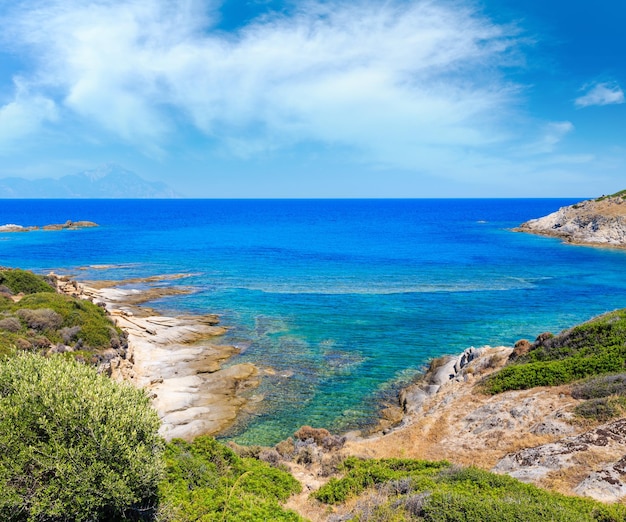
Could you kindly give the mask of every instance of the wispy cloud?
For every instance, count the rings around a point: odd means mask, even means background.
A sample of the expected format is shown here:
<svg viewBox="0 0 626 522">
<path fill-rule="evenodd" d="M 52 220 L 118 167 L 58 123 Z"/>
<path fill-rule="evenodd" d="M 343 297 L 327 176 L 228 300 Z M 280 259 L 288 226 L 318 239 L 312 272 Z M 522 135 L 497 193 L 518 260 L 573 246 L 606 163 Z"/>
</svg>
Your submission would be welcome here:
<svg viewBox="0 0 626 522">
<path fill-rule="evenodd" d="M 29 80 L 41 99 L 54 99 L 62 111 L 130 143 L 166 147 L 171 136 L 182 129 L 193 127 L 210 141 L 243 156 L 305 142 L 347 147 L 383 164 L 419 167 L 421 152 L 450 148 L 480 148 L 501 140 L 506 119 L 518 88 L 506 81 L 499 67 L 513 64 L 519 43 L 513 28 L 496 25 L 480 13 L 459 2 L 401 1 L 304 2 L 289 15 L 267 15 L 229 35 L 216 29 L 217 3 L 189 0 L 79 1 L 23 0 L 2 25 L 13 28 L 4 37 L 31 54 L 37 65 Z"/>
<path fill-rule="evenodd" d="M 0 152 L 7 152 L 14 148 L 23 146 L 22 141 L 33 133 L 39 131 L 42 126 L 57 119 L 58 113 L 55 103 L 50 99 L 35 93 L 31 93 L 25 83 L 17 77 L 14 81 L 15 92 L 13 99 L 0 107 Z"/>
<path fill-rule="evenodd" d="M 592 106 L 600 106 L 614 104 L 621 104 L 625 102 L 624 92 L 618 84 L 614 82 L 605 82 L 585 86 L 582 90 L 587 92 L 575 100 L 575 106 L 582 108 Z"/>
<path fill-rule="evenodd" d="M 548 154 L 553 153 L 558 144 L 561 143 L 564 138 L 574 130 L 574 125 L 569 121 L 561 121 L 559 122 L 550 122 L 544 125 L 540 132 L 539 138 L 532 142 L 527 146 L 523 148 L 524 154 Z"/>
</svg>

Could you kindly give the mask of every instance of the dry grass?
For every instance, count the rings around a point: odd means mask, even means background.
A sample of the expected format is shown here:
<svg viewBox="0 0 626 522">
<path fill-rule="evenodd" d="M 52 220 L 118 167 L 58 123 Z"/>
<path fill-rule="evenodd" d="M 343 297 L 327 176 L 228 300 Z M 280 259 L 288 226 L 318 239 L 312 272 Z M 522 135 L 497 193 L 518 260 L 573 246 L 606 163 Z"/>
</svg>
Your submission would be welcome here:
<svg viewBox="0 0 626 522">
<path fill-rule="evenodd" d="M 531 434 L 532 427 L 558 411 L 570 411 L 579 402 L 571 398 L 568 386 L 503 393 L 497 396 L 483 395 L 475 384 L 450 382 L 436 395 L 427 400 L 424 404 L 421 415 L 416 416 L 408 425 L 383 436 L 348 443 L 345 451 L 375 458 L 389 458 L 400 457 L 450 461 L 462 465 L 472 465 L 489 470 L 506 454 L 558 440 L 559 435 Z M 533 401 L 527 417 L 511 420 L 512 426 L 502 426 L 495 422 L 493 428 L 474 433 L 475 427 L 466 419 L 480 408 L 492 408 L 495 414 L 502 412 L 506 413 L 528 400 Z M 490 373 L 496 366 L 491 363 L 494 357 L 498 359 L 498 364 L 503 364 L 507 356 L 497 352 L 484 360 L 472 364 L 477 374 Z M 586 430 L 582 425 L 574 424 L 573 429 L 576 434 Z"/>
</svg>

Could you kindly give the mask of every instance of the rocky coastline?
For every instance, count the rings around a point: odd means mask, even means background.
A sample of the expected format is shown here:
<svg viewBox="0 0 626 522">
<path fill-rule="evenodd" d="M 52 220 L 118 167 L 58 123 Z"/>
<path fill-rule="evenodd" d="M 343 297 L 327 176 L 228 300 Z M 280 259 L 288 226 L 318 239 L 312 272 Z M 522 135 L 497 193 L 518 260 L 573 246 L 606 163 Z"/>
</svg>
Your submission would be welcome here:
<svg viewBox="0 0 626 522">
<path fill-rule="evenodd" d="M 544 217 L 530 220 L 517 227 L 513 231 L 530 233 L 559 238 L 566 242 L 574 244 L 625 248 L 626 244 L 626 196 L 623 192 L 612 195 L 580 202 L 573 205 L 564 207 Z"/>
<path fill-rule="evenodd" d="M 113 282 L 76 282 L 68 277 L 49 274 L 59 292 L 83 299 L 87 299 L 105 308 L 114 323 L 127 334 L 127 347 L 112 354 L 101 362 L 100 369 L 116 380 L 130 382 L 148 392 L 162 422 L 161 435 L 168 440 L 175 438 L 190 440 L 199 435 L 217 434 L 230 426 L 247 403 L 241 392 L 258 384 L 256 367 L 250 364 L 237 364 L 225 368 L 223 364 L 239 351 L 235 347 L 219 344 L 220 337 L 228 330 L 219 325 L 219 318 L 214 314 L 170 317 L 157 314 L 154 310 L 138 305 L 156 298 L 181 293 L 189 293 L 188 289 L 172 287 L 154 287 L 149 285 L 168 279 L 182 278 L 186 275 L 154 277 Z M 142 286 L 142 289 L 128 288 L 128 284 Z"/>
<path fill-rule="evenodd" d="M 395 458 L 399 456 L 430 460 L 446 460 L 464 466 L 474 466 L 511 476 L 547 489 L 569 495 L 585 496 L 605 502 L 623 502 L 626 497 L 626 422 L 624 418 L 602 424 L 581 422 L 574 417 L 573 410 L 581 401 L 572 397 L 571 386 L 541 387 L 489 395 L 480 388 L 483 379 L 501 368 L 530 343 L 522 340 L 514 347 L 494 347 L 470 348 L 457 356 L 444 356 L 433 361 L 425 374 L 415 383 L 401 391 L 399 396 L 404 415 L 402 422 L 393 428 L 365 438 L 349 437 L 343 450 L 346 455 L 355 455 L 367 458 Z"/>
<path fill-rule="evenodd" d="M 623 419 L 603 424 L 591 425 L 574 421 L 573 410 L 580 401 L 572 397 L 570 386 L 545 387 L 487 395 L 481 391 L 480 383 L 487 376 L 501 368 L 529 343 L 525 341 L 514 347 L 493 347 L 469 348 L 457 356 L 445 356 L 432 361 L 428 370 L 414 383 L 400 391 L 395 414 L 384 414 L 376 433 L 346 433 L 336 449 L 319 449 L 325 455 L 321 463 L 343 455 L 369 458 L 411 458 L 449 461 L 459 465 L 471 465 L 509 475 L 563 494 L 586 496 L 606 502 L 622 502 L 626 496 L 626 430 Z M 190 291 L 180 287 L 149 287 L 153 283 L 185 275 L 138 279 L 131 282 L 144 286 L 143 290 L 128 288 L 128 282 L 77 283 L 65 277 L 56 277 L 58 290 L 74 296 L 88 299 L 105 308 L 115 323 L 127 333 L 128 345 L 126 351 L 104 361 L 101 368 L 116 380 L 130 382 L 147 390 L 162 420 L 161 434 L 167 439 L 180 438 L 191 440 L 201 434 L 217 434 L 231 425 L 248 404 L 241 392 L 257 385 L 258 370 L 251 364 L 223 366 L 238 350 L 218 343 L 225 330 L 215 315 L 165 317 L 140 304 L 163 295 Z M 288 461 L 291 471 L 311 492 L 325 482 L 323 465 L 298 465 Z M 306 494 L 297 500 L 300 509 L 308 510 L 312 520 L 319 519 Z"/>
</svg>

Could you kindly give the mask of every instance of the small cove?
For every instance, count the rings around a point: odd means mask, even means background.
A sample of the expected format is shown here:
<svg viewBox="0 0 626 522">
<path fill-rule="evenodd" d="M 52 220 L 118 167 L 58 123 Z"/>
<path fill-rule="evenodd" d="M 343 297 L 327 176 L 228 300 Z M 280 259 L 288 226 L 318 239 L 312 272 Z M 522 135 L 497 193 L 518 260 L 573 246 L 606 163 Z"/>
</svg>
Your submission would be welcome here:
<svg viewBox="0 0 626 522">
<path fill-rule="evenodd" d="M 381 399 L 392 395 L 399 382 L 409 379 L 433 356 L 460 352 L 470 346 L 511 344 L 520 338 L 533 338 L 545 330 L 558 331 L 608 310 L 626 306 L 625 252 L 563 245 L 557 240 L 513 233 L 509 229 L 530 218 L 544 215 L 573 200 L 285 200 L 273 201 L 172 200 L 4 201 L 0 209 L 0 223 L 28 225 L 86 219 L 101 224 L 97 229 L 0 235 L 0 264 L 42 271 L 63 269 L 81 279 L 120 279 L 187 272 L 191 277 L 161 283 L 195 288 L 193 294 L 170 296 L 147 304 L 166 313 L 218 313 L 229 330 L 223 340 L 243 350 L 230 364 L 250 362 L 264 370 L 261 386 L 249 392 L 261 402 L 226 435 L 241 443 L 269 444 L 288 436 L 302 424 L 320 425 L 339 432 L 362 427 L 374 419 Z M 101 264 L 110 268 L 78 269 Z"/>
</svg>

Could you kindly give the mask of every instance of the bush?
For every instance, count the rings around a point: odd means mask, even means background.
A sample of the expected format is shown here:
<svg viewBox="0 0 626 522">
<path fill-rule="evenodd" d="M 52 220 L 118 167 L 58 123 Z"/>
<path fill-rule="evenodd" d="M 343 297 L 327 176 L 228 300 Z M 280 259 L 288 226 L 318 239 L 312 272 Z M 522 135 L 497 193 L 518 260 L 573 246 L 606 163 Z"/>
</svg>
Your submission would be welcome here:
<svg viewBox="0 0 626 522">
<path fill-rule="evenodd" d="M 0 284 L 9 288 L 12 293 L 16 294 L 20 293 L 29 294 L 41 292 L 55 292 L 54 288 L 45 282 L 44 278 L 36 275 L 29 271 L 18 269 L 6 269 L 0 271 Z"/>
<path fill-rule="evenodd" d="M 579 399 L 591 399 L 607 397 L 613 395 L 626 396 L 626 373 L 620 373 L 620 374 L 601 376 L 574 385 L 572 391 L 572 397 Z"/>
<path fill-rule="evenodd" d="M 56 312 L 48 308 L 32 310 L 30 309 L 21 309 L 17 311 L 18 317 L 28 325 L 28 327 L 39 331 L 54 330 L 60 327 L 63 322 L 63 318 Z"/>
<path fill-rule="evenodd" d="M 337 504 L 359 495 L 369 487 L 384 484 L 393 481 L 415 476 L 423 477 L 450 466 L 446 461 L 435 462 L 407 459 L 364 460 L 349 456 L 339 468 L 344 472 L 344 477 L 340 479 L 332 479 L 313 494 L 314 498 L 328 504 Z"/>
<path fill-rule="evenodd" d="M 82 348 L 94 351 L 107 349 L 115 344 L 119 345 L 119 329 L 115 328 L 103 309 L 88 301 L 74 298 L 66 295 L 45 293 L 39 293 L 26 296 L 13 307 L 19 307 L 18 315 L 21 314 L 30 321 L 36 321 L 32 318 L 47 317 L 48 321 L 52 321 L 49 310 L 60 317 L 60 323 L 57 328 L 62 326 L 61 330 L 48 337 L 55 343 L 73 339 L 80 340 Z M 38 323 L 34 322 L 32 328 L 37 327 Z M 43 326 L 43 319 L 40 326 Z"/>
<path fill-rule="evenodd" d="M 570 383 L 587 377 L 623 371 L 626 364 L 626 309 L 605 314 L 573 328 L 565 331 L 556 336 L 540 336 L 532 346 L 532 350 L 499 371 L 487 377 L 483 382 L 483 388 L 485 392 L 494 394 L 509 390 L 526 389 L 538 386 L 552 386 Z"/>
<path fill-rule="evenodd" d="M 314 428 L 310 426 L 302 426 L 294 435 L 296 439 L 303 441 L 310 439 L 314 441 L 317 445 L 322 445 L 323 440 L 331 435 L 329 431 L 323 428 Z"/>
<path fill-rule="evenodd" d="M 161 455 L 162 441 L 158 435 L 159 421 L 144 392 L 128 385 L 119 385 L 90 368 L 58 356 L 47 358 L 31 354 L 24 354 L 0 361 L 0 487 L 0 519 L 13 522 L 30 521 L 103 521 L 147 518 L 156 508 L 158 483 L 162 472 Z"/>
<path fill-rule="evenodd" d="M 22 329 L 22 325 L 20 321 L 15 317 L 7 317 L 0 320 L 0 329 L 5 330 L 9 332 L 16 333 Z"/>
<path fill-rule="evenodd" d="M 584 418 L 593 419 L 598 421 L 605 422 L 622 414 L 625 404 L 624 398 L 615 398 L 603 397 L 588 400 L 576 406 L 574 413 L 579 416 Z"/>
<path fill-rule="evenodd" d="M 234 451 L 211 438 L 202 436 L 190 443 L 180 440 L 175 440 L 168 444 L 165 455 L 167 477 L 160 487 L 161 501 L 160 520 L 180 522 L 213 521 L 245 522 L 278 521 L 298 522 L 303 520 L 295 513 L 283 509 L 280 504 L 288 499 L 291 495 L 300 491 L 300 484 L 288 473 L 252 458 L 241 458 Z"/>
<path fill-rule="evenodd" d="M 475 468 L 451 467 L 445 463 L 437 463 L 396 459 L 386 460 L 367 460 L 347 459 L 344 468 L 344 478 L 332 480 L 312 495 L 325 503 L 343 502 L 368 488 L 368 495 L 351 504 L 355 508 L 341 520 L 355 520 L 372 522 L 420 520 L 427 522 L 541 522 L 548 521 L 571 522 L 618 522 L 626 519 L 626 507 L 619 505 L 607 506 L 593 500 L 565 496 L 548 492 L 505 475 L 498 475 Z"/>
</svg>

